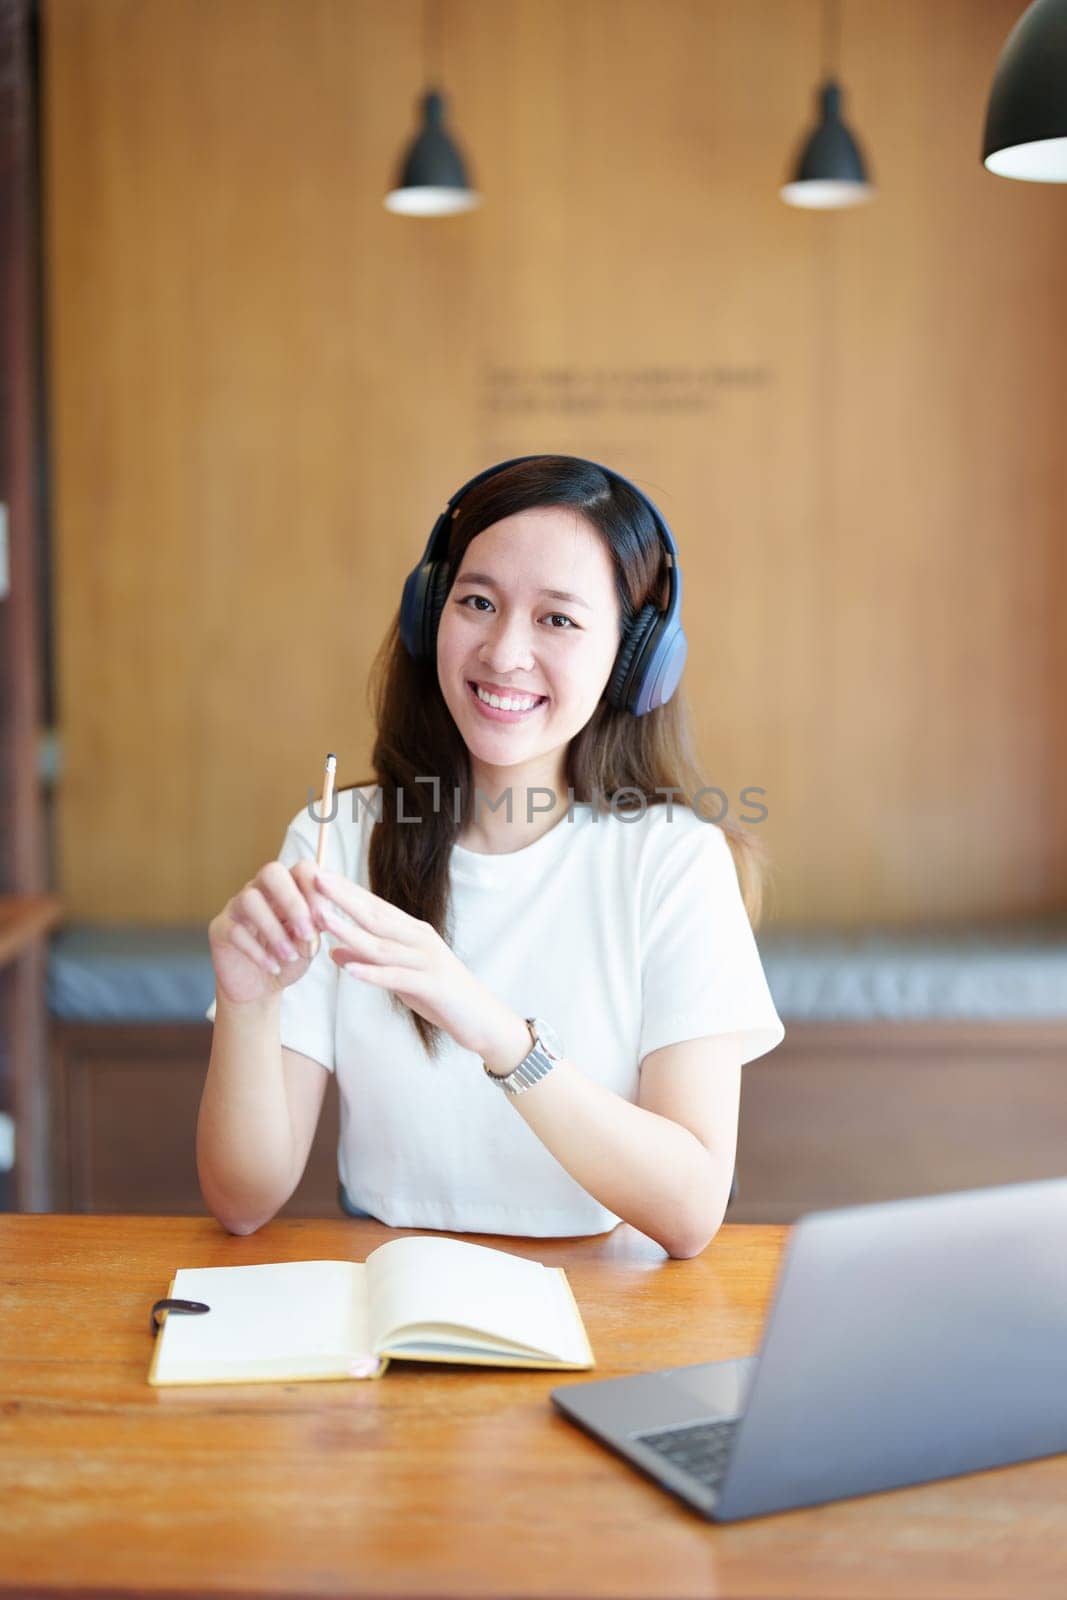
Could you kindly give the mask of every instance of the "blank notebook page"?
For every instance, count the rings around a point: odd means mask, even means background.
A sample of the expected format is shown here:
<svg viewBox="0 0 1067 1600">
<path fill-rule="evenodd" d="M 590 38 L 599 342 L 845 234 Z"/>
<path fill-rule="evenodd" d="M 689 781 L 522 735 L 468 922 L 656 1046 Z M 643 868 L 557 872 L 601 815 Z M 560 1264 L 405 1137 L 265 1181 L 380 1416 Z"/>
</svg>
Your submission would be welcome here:
<svg viewBox="0 0 1067 1600">
<path fill-rule="evenodd" d="M 417 1237 L 391 1241 L 367 1258 L 372 1349 L 389 1343 L 392 1331 L 411 1323 L 468 1327 L 525 1348 L 548 1351 L 560 1358 L 585 1359 L 585 1346 L 574 1326 L 573 1304 L 557 1273 L 537 1262 L 451 1239 L 425 1240 Z"/>
<path fill-rule="evenodd" d="M 180 1269 L 175 1275 L 174 1297 L 205 1301 L 212 1309 L 204 1315 L 167 1314 L 166 1337 L 157 1372 L 163 1376 L 171 1368 L 206 1361 L 233 1364 L 257 1360 L 292 1359 L 294 1367 L 302 1360 L 336 1356 L 343 1359 L 367 1350 L 367 1328 L 356 1281 L 365 1273 L 362 1265 L 324 1260 L 221 1268 Z"/>
</svg>

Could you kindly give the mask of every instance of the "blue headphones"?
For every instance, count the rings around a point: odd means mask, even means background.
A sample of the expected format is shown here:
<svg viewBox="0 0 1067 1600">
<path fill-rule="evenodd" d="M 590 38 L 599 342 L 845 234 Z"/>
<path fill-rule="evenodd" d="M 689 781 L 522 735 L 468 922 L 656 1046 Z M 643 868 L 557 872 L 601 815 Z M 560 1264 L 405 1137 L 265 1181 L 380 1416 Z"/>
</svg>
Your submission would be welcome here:
<svg viewBox="0 0 1067 1600">
<path fill-rule="evenodd" d="M 628 486 L 649 509 L 668 555 L 668 602 L 662 613 L 651 603 L 644 604 L 624 633 L 606 692 L 610 704 L 639 717 L 669 701 L 679 681 L 687 655 L 687 642 L 681 623 L 681 574 L 676 544 L 667 522 L 652 501 L 635 485 L 615 471 L 584 459 L 567 457 L 578 464 L 595 467 Z M 447 549 L 450 520 L 464 495 L 478 483 L 520 462 L 539 459 L 539 454 L 508 459 L 484 470 L 468 481 L 452 497 L 435 522 L 421 562 L 405 579 L 400 614 L 400 638 L 409 655 L 418 660 L 436 660 L 436 632 L 448 590 Z"/>
</svg>

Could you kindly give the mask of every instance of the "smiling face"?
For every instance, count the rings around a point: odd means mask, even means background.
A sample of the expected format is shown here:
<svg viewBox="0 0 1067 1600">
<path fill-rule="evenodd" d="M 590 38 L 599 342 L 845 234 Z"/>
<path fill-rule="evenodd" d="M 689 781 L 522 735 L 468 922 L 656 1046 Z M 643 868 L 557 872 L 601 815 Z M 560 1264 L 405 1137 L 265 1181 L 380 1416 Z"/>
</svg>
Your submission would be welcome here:
<svg viewBox="0 0 1067 1600">
<path fill-rule="evenodd" d="M 494 523 L 471 540 L 444 605 L 437 634 L 437 671 L 443 697 L 471 755 L 473 782 L 489 795 L 504 785 L 548 787 L 563 797 L 566 748 L 594 713 L 615 661 L 619 643 L 620 612 L 611 557 L 600 533 L 572 507 L 549 506 L 528 509 Z M 521 706 L 497 709 L 479 700 L 473 683 L 501 698 L 521 699 Z M 537 702 L 531 710 L 524 707 L 531 695 Z"/>
</svg>

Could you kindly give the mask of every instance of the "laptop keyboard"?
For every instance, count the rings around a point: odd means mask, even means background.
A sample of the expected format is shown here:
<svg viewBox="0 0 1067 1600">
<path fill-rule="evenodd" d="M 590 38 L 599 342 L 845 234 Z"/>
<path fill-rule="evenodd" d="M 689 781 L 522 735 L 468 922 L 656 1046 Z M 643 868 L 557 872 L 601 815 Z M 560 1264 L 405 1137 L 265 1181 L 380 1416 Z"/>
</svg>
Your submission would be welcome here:
<svg viewBox="0 0 1067 1600">
<path fill-rule="evenodd" d="M 631 1434 L 631 1438 L 651 1448 L 673 1464 L 689 1473 L 709 1489 L 717 1487 L 725 1473 L 733 1442 L 733 1438 L 741 1418 L 735 1417 L 651 1432 Z"/>
</svg>

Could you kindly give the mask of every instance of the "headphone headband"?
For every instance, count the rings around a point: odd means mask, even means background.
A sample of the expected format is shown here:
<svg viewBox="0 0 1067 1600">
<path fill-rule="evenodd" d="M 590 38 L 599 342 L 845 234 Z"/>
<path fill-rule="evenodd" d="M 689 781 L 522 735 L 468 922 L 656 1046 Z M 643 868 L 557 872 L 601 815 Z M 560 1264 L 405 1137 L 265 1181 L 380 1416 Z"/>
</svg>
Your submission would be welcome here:
<svg viewBox="0 0 1067 1600">
<path fill-rule="evenodd" d="M 608 702 L 639 716 L 667 702 L 675 690 L 687 655 L 687 644 L 680 617 L 682 578 L 676 542 L 663 514 L 640 488 L 618 472 L 582 457 L 563 457 L 576 465 L 591 466 L 626 485 L 649 510 L 665 550 L 668 576 L 668 600 L 663 612 L 651 604 L 644 605 L 629 625 L 621 643 L 607 689 Z M 401 605 L 400 638 L 413 659 L 435 660 L 437 627 L 446 596 L 448 541 L 451 521 L 465 495 L 476 485 L 516 464 L 545 458 L 545 452 L 504 460 L 476 474 L 452 495 L 433 525 L 421 562 L 406 578 Z"/>
<path fill-rule="evenodd" d="M 508 459 L 480 471 L 452 495 L 434 524 L 422 559 L 423 563 L 446 556 L 451 519 L 465 495 L 478 484 L 510 467 L 528 461 L 544 459 L 545 452 Z M 646 506 L 653 518 L 667 553 L 669 590 L 666 611 L 670 610 L 675 593 L 680 607 L 682 581 L 677 548 L 673 533 L 659 509 L 638 486 L 616 471 L 584 458 L 562 457 L 567 460 L 586 466 L 592 466 L 626 485 Z"/>
</svg>

